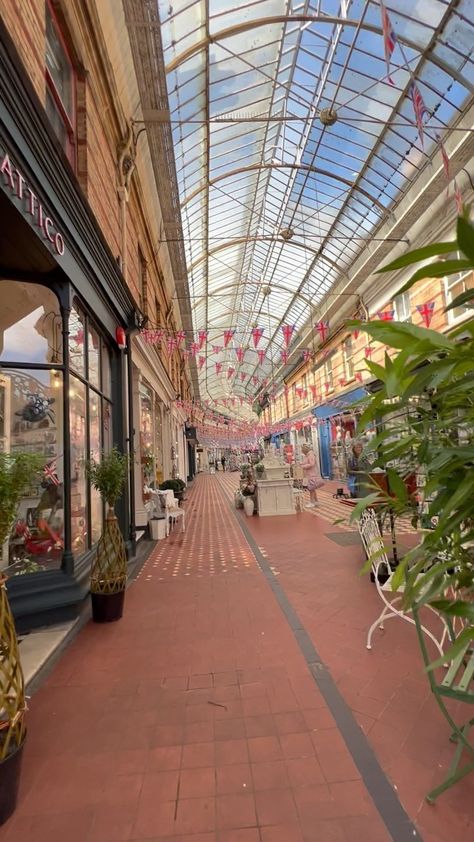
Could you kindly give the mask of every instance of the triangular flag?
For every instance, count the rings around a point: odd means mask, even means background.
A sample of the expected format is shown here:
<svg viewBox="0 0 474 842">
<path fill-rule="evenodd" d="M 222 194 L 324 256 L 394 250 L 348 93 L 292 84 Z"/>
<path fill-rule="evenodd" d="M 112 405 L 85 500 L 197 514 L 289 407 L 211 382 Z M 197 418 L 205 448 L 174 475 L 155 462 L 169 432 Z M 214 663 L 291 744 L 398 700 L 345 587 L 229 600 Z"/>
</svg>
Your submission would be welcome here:
<svg viewBox="0 0 474 842">
<path fill-rule="evenodd" d="M 198 353 L 200 349 L 199 346 L 199 344 L 195 342 L 193 342 L 191 346 L 191 353 L 194 357 L 197 356 Z"/>
<path fill-rule="evenodd" d="M 234 335 L 235 331 L 234 329 L 226 329 L 224 332 L 224 346 L 226 349 L 229 343 L 232 339 Z"/>
<path fill-rule="evenodd" d="M 179 348 L 182 344 L 186 337 L 186 335 L 185 331 L 181 330 L 176 333 L 176 339 L 177 347 Z"/>
<path fill-rule="evenodd" d="M 224 346 L 217 345 L 213 345 L 212 348 L 212 353 L 217 354 L 218 354 L 222 351 L 223 347 Z"/>
<path fill-rule="evenodd" d="M 265 359 L 266 351 L 262 349 L 261 349 L 257 351 L 257 355 L 259 362 L 260 365 L 262 365 Z"/>
<path fill-rule="evenodd" d="M 229 367 L 227 373 L 227 378 L 230 379 L 233 375 L 235 373 L 235 369 L 233 367 Z"/>
<path fill-rule="evenodd" d="M 221 363 L 223 362 L 216 362 L 215 365 L 216 375 L 218 375 L 221 373 L 223 364 Z"/>
<path fill-rule="evenodd" d="M 355 341 L 356 340 L 357 340 L 360 334 L 360 330 L 357 328 L 353 330 L 352 335 Z"/>
<path fill-rule="evenodd" d="M 282 325 L 282 331 L 284 340 L 286 348 L 288 348 L 291 342 L 293 334 L 295 330 L 295 325 Z"/>
<path fill-rule="evenodd" d="M 370 358 L 373 352 L 373 349 L 370 345 L 365 347 L 364 352 L 366 357 Z"/>
<path fill-rule="evenodd" d="M 283 349 L 280 353 L 282 363 L 285 364 L 288 362 L 289 355 L 288 351 L 284 350 Z"/>
<path fill-rule="evenodd" d="M 387 310 L 383 311 L 378 311 L 377 315 L 380 320 L 385 321 L 392 321 L 394 317 L 394 310 Z"/>
<path fill-rule="evenodd" d="M 208 331 L 206 330 L 200 330 L 198 334 L 198 339 L 199 349 L 202 349 L 207 340 L 208 335 Z"/>
<path fill-rule="evenodd" d="M 242 363 L 245 355 L 245 350 L 243 346 L 239 346 L 239 347 L 235 349 L 235 352 L 239 363 Z"/>
<path fill-rule="evenodd" d="M 304 361 L 307 362 L 311 359 L 312 353 L 310 349 L 304 349 L 302 352 L 302 356 Z"/>
<path fill-rule="evenodd" d="M 244 382 L 247 376 L 246 372 L 240 372 L 240 378 L 242 383 Z"/>
<path fill-rule="evenodd" d="M 435 301 L 430 301 L 420 305 L 416 305 L 416 309 L 420 314 L 426 327 L 429 328 L 433 316 L 435 305 Z"/>
<path fill-rule="evenodd" d="M 263 329 L 258 327 L 254 327 L 251 332 L 252 337 L 254 345 L 254 348 L 257 348 L 259 342 L 263 335 L 264 331 Z"/>
<path fill-rule="evenodd" d="M 320 335 L 321 342 L 324 343 L 327 337 L 329 330 L 329 321 L 320 321 L 315 325 L 315 329 L 317 330 Z"/>
<path fill-rule="evenodd" d="M 199 356 L 199 362 L 198 360 L 199 365 L 199 369 L 202 369 L 206 361 L 206 357 L 204 356 Z"/>
</svg>

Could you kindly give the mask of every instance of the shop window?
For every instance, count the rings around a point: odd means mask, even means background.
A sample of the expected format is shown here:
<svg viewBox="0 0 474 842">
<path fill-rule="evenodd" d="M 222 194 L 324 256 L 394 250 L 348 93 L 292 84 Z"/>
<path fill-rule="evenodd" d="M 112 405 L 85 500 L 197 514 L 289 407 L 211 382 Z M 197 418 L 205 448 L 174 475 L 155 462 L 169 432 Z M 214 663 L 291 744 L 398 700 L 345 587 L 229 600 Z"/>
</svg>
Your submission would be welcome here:
<svg viewBox="0 0 474 842">
<path fill-rule="evenodd" d="M 405 292 L 395 297 L 393 303 L 394 311 L 394 317 L 396 321 L 405 322 L 411 322 L 412 318 L 410 296 L 408 292 Z"/>
<path fill-rule="evenodd" d="M 69 325 L 69 341 L 71 374 L 69 398 L 70 402 L 71 468 L 71 515 L 72 549 L 75 556 L 79 556 L 97 542 L 102 530 L 104 513 L 102 501 L 97 491 L 89 485 L 85 469 L 85 462 L 90 458 L 99 460 L 102 452 L 110 450 L 112 443 L 112 420 L 110 350 L 90 318 L 76 305 L 71 310 Z"/>
<path fill-rule="evenodd" d="M 75 141 L 76 115 L 75 92 L 75 76 L 73 64 L 62 32 L 53 10 L 48 1 L 46 7 L 46 52 L 45 61 L 46 91 L 46 111 L 56 134 L 71 164 L 75 169 Z"/>
<path fill-rule="evenodd" d="M 352 337 L 347 337 L 343 345 L 343 357 L 344 375 L 346 380 L 351 380 L 354 376 L 353 349 Z"/>
<path fill-rule="evenodd" d="M 0 567 L 9 568 L 8 575 L 31 573 L 60 566 L 62 557 L 64 526 L 63 491 L 63 386 L 61 332 L 61 319 L 58 301 L 52 292 L 42 285 L 6 281 L 0 281 L 0 293 L 2 304 L 0 311 L 0 451 L 11 454 L 34 453 L 42 457 L 44 468 L 40 474 L 32 477 L 30 486 L 25 492 L 18 508 L 7 546 L 0 550 Z"/>
</svg>

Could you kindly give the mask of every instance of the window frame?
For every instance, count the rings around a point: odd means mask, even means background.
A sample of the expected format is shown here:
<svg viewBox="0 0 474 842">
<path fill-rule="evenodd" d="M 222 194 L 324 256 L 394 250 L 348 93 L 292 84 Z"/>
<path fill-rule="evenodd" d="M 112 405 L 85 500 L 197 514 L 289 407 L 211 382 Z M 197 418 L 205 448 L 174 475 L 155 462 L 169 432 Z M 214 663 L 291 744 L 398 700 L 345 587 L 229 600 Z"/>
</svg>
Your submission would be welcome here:
<svg viewBox="0 0 474 842">
<path fill-rule="evenodd" d="M 395 313 L 394 313 L 396 321 L 404 322 L 405 323 L 412 322 L 411 301 L 410 295 L 408 291 L 405 291 L 395 296 L 393 300 L 393 306 Z M 408 302 L 408 314 L 405 313 L 401 318 L 399 311 L 399 303 L 403 301 L 404 307 Z"/>
<path fill-rule="evenodd" d="M 350 381 L 354 379 L 353 343 L 351 336 L 347 336 L 343 343 L 342 351 L 343 359 L 344 374 L 346 381 Z M 348 354 L 348 347 L 350 347 L 350 351 Z"/>
<path fill-rule="evenodd" d="M 71 72 L 72 116 L 69 115 L 50 71 L 45 62 L 45 78 L 47 89 L 53 100 L 60 118 L 64 125 L 68 139 L 64 151 L 72 167 L 76 171 L 77 137 L 77 74 L 73 59 L 56 12 L 50 0 L 46 0 L 45 15 L 50 15 L 52 24 L 70 67 Z M 45 48 L 47 42 L 45 33 Z"/>
<path fill-rule="evenodd" d="M 446 303 L 448 306 L 456 296 L 464 292 L 469 288 L 474 288 L 474 273 L 471 269 L 466 271 L 453 274 L 455 275 L 444 276 L 443 281 L 443 286 Z M 455 315 L 455 310 L 451 309 L 447 311 L 448 325 L 451 326 L 463 322 L 472 312 L 472 308 L 466 307 L 460 307 L 461 312 Z M 458 283 L 463 283 L 463 289 L 459 291 L 453 296 L 451 287 Z M 472 276 L 472 287 L 467 287 L 464 282 L 470 276 Z M 462 258 L 461 253 L 457 251 L 456 256 L 458 260 Z"/>
</svg>

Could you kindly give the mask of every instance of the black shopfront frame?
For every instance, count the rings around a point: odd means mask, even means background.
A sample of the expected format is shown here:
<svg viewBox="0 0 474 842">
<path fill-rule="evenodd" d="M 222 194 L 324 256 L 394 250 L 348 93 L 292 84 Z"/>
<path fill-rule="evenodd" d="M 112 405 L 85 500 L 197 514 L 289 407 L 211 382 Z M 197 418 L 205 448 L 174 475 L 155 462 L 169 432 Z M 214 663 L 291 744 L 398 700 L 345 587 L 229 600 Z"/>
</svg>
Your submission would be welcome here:
<svg viewBox="0 0 474 842">
<path fill-rule="evenodd" d="M 49 124 L 43 108 L 34 91 L 4 24 L 0 20 L 0 165 L 9 156 L 4 172 L 0 173 L 0 307 L 3 280 L 42 284 L 57 296 L 60 308 L 63 344 L 62 362 L 53 365 L 63 375 L 63 427 L 64 547 L 61 569 L 10 578 L 8 587 L 10 601 L 19 630 L 75 615 L 78 605 L 87 593 L 92 550 L 75 559 L 71 547 L 71 483 L 69 405 L 71 374 L 68 345 L 70 312 L 75 299 L 106 339 L 110 351 L 113 413 L 112 418 L 112 442 L 123 452 L 130 452 L 133 429 L 129 399 L 130 335 L 136 324 L 135 304 L 112 254 L 87 204 L 68 161 Z M 133 462 L 132 458 L 128 486 L 117 506 L 117 516 L 126 539 L 129 556 L 133 555 L 135 547 L 135 529 L 133 521 Z M 23 190 L 28 189 L 35 197 L 36 215 L 30 213 L 24 197 L 18 196 L 21 177 Z M 117 326 L 127 331 L 127 349 L 119 350 L 115 339 Z M 34 364 L 15 364 L 14 368 L 34 369 Z"/>
</svg>

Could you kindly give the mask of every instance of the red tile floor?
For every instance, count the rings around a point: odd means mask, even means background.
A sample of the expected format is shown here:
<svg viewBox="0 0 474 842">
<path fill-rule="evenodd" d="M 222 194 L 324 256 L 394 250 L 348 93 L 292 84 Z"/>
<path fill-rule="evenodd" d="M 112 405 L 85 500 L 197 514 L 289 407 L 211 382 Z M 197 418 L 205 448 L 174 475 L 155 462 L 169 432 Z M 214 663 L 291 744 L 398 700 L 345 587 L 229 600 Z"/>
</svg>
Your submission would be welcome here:
<svg viewBox="0 0 474 842">
<path fill-rule="evenodd" d="M 122 840 L 182 842 L 402 842 L 409 838 L 433 842 L 466 842 L 474 838 L 474 779 L 469 777 L 439 799 L 435 808 L 425 805 L 423 796 L 451 757 L 446 725 L 437 713 L 423 675 L 412 628 L 397 619 L 376 640 L 372 652 L 365 650 L 365 632 L 380 607 L 372 584 L 357 574 L 362 560 L 358 545 L 340 546 L 330 537 L 346 531 L 313 513 L 277 518 L 245 518 L 230 507 L 238 474 L 199 476 L 189 494 L 185 533 L 175 530 L 167 541 L 159 542 L 127 593 L 125 618 L 110 626 L 86 625 L 30 702 L 29 726 L 19 806 L 14 817 L 0 831 L 0 842 L 117 842 Z M 376 807 L 371 786 L 356 765 L 329 710 L 267 576 L 296 612 L 343 697 L 376 754 L 408 815 L 397 833 L 393 833 L 393 803 Z M 266 576 L 241 528 L 249 529 L 268 567 Z"/>
</svg>

